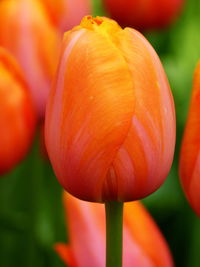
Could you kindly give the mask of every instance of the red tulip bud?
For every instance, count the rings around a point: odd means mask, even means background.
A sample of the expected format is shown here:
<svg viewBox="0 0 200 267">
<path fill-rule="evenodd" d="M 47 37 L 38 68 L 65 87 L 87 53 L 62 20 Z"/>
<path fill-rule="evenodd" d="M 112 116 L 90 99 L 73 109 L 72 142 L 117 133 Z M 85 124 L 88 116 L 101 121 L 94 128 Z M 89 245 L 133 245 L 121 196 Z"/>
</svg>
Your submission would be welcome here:
<svg viewBox="0 0 200 267">
<path fill-rule="evenodd" d="M 26 80 L 31 90 L 32 95 L 39 117 L 43 119 L 45 110 L 47 97 L 56 66 L 60 42 L 60 35 L 51 23 L 47 14 L 44 8 L 39 0 L 4 0 L 0 2 L 0 45 L 3 46 L 11 51 L 13 55 L 17 58 L 24 72 Z"/>
<path fill-rule="evenodd" d="M 195 212 L 200 216 L 200 62 L 196 69 L 194 77 L 193 87 L 191 100 L 189 112 L 185 130 L 181 148 L 180 161 L 180 176 L 182 185 L 188 199 Z"/>
<path fill-rule="evenodd" d="M 35 113 L 33 107 L 31 98 L 29 94 L 27 85 L 26 84 L 22 73 L 18 65 L 8 52 L 1 48 L 0 49 L 0 130 L 0 175 L 1 175 L 12 169 L 16 164 L 20 162 L 27 153 L 32 141 L 35 127 Z"/>
<path fill-rule="evenodd" d="M 165 27 L 169 25 L 178 15 L 183 4 L 184 0 L 126 0 L 104 0 L 105 6 L 108 12 L 111 16 L 114 19 L 123 26 L 130 26 L 140 30 L 156 29 Z"/>
</svg>

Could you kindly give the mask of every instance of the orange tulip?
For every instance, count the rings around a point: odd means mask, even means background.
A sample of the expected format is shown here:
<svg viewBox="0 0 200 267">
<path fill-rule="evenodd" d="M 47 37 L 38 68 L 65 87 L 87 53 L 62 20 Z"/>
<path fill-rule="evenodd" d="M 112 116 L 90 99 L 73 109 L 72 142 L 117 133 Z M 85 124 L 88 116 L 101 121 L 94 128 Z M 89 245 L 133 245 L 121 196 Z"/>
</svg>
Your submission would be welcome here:
<svg viewBox="0 0 200 267">
<path fill-rule="evenodd" d="M 0 175 L 4 174 L 15 166 L 26 154 L 30 146 L 33 137 L 35 126 L 35 113 L 33 107 L 31 98 L 29 94 L 28 89 L 21 71 L 19 67 L 15 61 L 7 51 L 0 47 L 0 130 Z"/>
<path fill-rule="evenodd" d="M 52 22 L 58 27 L 60 28 L 61 32 L 63 32 L 70 29 L 80 23 L 81 20 L 83 16 L 91 14 L 91 0 L 42 0 L 42 1 L 47 9 Z"/>
<path fill-rule="evenodd" d="M 180 12 L 182 5 L 183 7 L 184 0 L 126 0 L 104 0 L 105 6 L 106 9 L 113 19 L 114 19 L 123 26 L 130 26 L 142 30 L 157 29 L 165 27 L 172 23 L 177 16 Z"/>
<path fill-rule="evenodd" d="M 57 61 L 57 53 L 59 52 L 60 36 L 52 25 L 40 1 L 36 0 L 2 0 L 0 3 L 0 45 L 5 47 L 13 53 L 20 63 L 25 74 L 26 79 L 31 90 L 33 99 L 37 108 L 40 117 L 44 116 L 46 101 L 52 77 L 53 76 Z"/>
<path fill-rule="evenodd" d="M 65 244 L 59 243 L 54 246 L 57 252 L 66 264 L 70 267 L 80 267 L 84 266 L 91 267 L 105 267 L 105 214 L 103 204 L 90 203 L 81 201 L 65 193 L 64 196 L 64 202 L 66 217 L 66 221 L 69 231 L 69 236 L 70 244 Z M 138 202 L 131 202 L 124 205 L 124 225 L 123 229 L 124 235 L 123 241 L 124 245 L 123 256 L 123 266 L 126 267 L 139 266 L 148 267 L 153 266 L 172 267 L 173 263 L 170 252 L 164 239 L 157 226 L 142 204 Z"/>
<path fill-rule="evenodd" d="M 84 200 L 101 202 L 110 200 L 125 201 L 135 200 L 146 196 L 155 191 L 164 181 L 170 169 L 173 157 L 175 138 L 175 117 L 173 100 L 168 82 L 160 61 L 154 50 L 145 38 L 138 32 L 130 28 L 122 30 L 115 21 L 100 17 L 94 18 L 87 16 L 82 20 L 81 24 L 65 34 L 57 75 L 53 85 L 47 105 L 45 133 L 47 150 L 57 178 L 66 190 L 73 195 Z"/>
<path fill-rule="evenodd" d="M 195 71 L 194 80 L 192 94 L 189 112 L 185 130 L 181 148 L 180 161 L 180 176 L 182 185 L 188 199 L 195 212 L 200 216 L 200 61 Z"/>
</svg>

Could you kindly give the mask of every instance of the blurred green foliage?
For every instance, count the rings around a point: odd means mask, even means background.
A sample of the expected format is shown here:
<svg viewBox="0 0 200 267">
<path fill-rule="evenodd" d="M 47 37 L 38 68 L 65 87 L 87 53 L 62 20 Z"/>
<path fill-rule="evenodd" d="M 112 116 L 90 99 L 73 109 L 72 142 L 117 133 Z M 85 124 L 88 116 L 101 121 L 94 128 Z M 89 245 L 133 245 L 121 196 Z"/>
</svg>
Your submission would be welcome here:
<svg viewBox="0 0 200 267">
<path fill-rule="evenodd" d="M 168 76 L 175 100 L 177 116 L 177 143 L 174 163 L 168 178 L 164 185 L 156 192 L 143 201 L 150 211 L 159 225 L 165 236 L 169 244 L 174 257 L 176 266 L 185 267 L 200 267 L 200 221 L 192 211 L 184 197 L 178 178 L 178 159 L 181 139 L 188 108 L 191 91 L 193 72 L 200 55 L 200 0 L 186 0 L 185 6 L 181 15 L 174 25 L 164 31 L 146 33 L 145 35 L 155 48 L 161 59 Z M 56 179 L 48 162 L 42 155 L 39 146 L 38 138 L 37 138 L 30 154 L 21 165 L 3 179 L 0 179 L 0 266 L 5 267 L 18 267 L 16 266 L 35 267 L 60 267 L 64 265 L 54 251 L 52 246 L 55 242 L 67 240 L 67 236 L 64 219 L 64 213 L 61 200 L 61 188 Z M 105 14 L 102 5 L 101 0 L 93 0 L 93 14 L 98 15 Z"/>
<path fill-rule="evenodd" d="M 53 251 L 53 244 L 58 241 L 66 241 L 66 230 L 64 220 L 64 213 L 61 201 L 61 188 L 56 179 L 49 163 L 41 151 L 39 147 L 38 137 L 36 137 L 36 141 L 30 154 L 24 162 L 10 174 L 6 177 L 0 180 L 0 266 L 5 267 L 30 266 L 53 266 L 65 266 Z"/>
</svg>

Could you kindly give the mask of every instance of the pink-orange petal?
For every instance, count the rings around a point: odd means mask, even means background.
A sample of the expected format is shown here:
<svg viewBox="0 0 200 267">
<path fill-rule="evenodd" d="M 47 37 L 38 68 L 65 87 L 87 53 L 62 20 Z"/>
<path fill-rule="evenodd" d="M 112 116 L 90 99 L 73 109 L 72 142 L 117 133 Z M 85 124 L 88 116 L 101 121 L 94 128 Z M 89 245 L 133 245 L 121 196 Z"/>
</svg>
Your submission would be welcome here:
<svg viewBox="0 0 200 267">
<path fill-rule="evenodd" d="M 122 54 L 114 42 L 104 30 L 104 21 L 101 26 L 103 30 L 95 31 L 85 28 L 79 28 L 67 34 L 63 45 L 64 47 L 57 78 L 54 84 L 47 109 L 46 132 L 46 140 L 49 155 L 54 167 L 54 170 L 59 180 L 66 190 L 79 198 L 92 201 L 102 201 L 102 188 L 104 180 L 115 155 L 127 135 L 134 109 L 134 94 L 133 85 L 129 70 Z M 59 156 L 57 153 L 59 146 Z M 59 127 L 55 126 L 59 123 Z"/>
<path fill-rule="evenodd" d="M 72 250 L 71 249 L 69 245 L 61 243 L 58 243 L 54 245 L 54 248 L 55 250 L 63 261 L 64 263 L 70 267 L 78 267 L 78 266 L 75 261 Z"/>
</svg>

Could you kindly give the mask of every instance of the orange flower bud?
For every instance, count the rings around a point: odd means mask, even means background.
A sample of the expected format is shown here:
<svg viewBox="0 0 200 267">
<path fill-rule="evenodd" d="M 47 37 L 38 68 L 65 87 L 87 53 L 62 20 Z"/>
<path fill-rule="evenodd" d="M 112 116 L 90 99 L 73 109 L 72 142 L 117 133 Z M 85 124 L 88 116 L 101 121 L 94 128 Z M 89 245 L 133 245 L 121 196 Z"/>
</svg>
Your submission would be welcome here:
<svg viewBox="0 0 200 267">
<path fill-rule="evenodd" d="M 42 1 L 47 9 L 50 17 L 52 21 L 56 26 L 60 28 L 61 32 L 63 32 L 79 24 L 83 16 L 88 15 L 91 13 L 91 0 L 42 0 Z"/>
<path fill-rule="evenodd" d="M 200 61 L 195 72 L 193 86 L 192 94 L 189 112 L 185 130 L 184 134 L 181 148 L 179 172 L 182 185 L 188 199 L 192 207 L 200 217 Z"/>
<path fill-rule="evenodd" d="M 120 25 L 125 26 L 130 26 L 141 30 L 156 29 L 165 27 L 169 25 L 177 16 L 180 12 L 181 7 L 183 6 L 184 0 L 136 0 L 104 0 L 105 7 L 112 18 L 116 20 Z"/>
<path fill-rule="evenodd" d="M 173 157 L 175 138 L 175 123 L 174 104 L 167 78 L 157 55 L 146 39 L 138 32 L 130 28 L 122 30 L 115 21 L 105 18 L 93 18 L 89 16 L 84 18 L 79 26 L 65 34 L 58 71 L 49 99 L 46 114 L 46 144 L 48 153 L 55 172 L 58 179 L 65 189 L 78 198 L 91 201 L 106 201 L 110 200 L 129 201 L 144 197 L 152 193 L 163 183 L 170 169 Z"/>
<path fill-rule="evenodd" d="M 105 267 L 105 212 L 102 204 L 83 202 L 65 193 L 64 196 L 64 202 L 66 217 L 66 223 L 68 227 L 69 239 L 69 244 L 65 244 L 59 243 L 55 245 L 55 249 L 66 264 L 71 267 L 79 267 L 83 266 L 92 267 Z M 154 266 L 171 267 L 173 266 L 172 258 L 168 247 L 164 238 L 153 220 L 141 203 L 137 202 L 133 202 L 124 204 L 123 237 L 123 267 L 141 266 L 146 267 Z"/>
<path fill-rule="evenodd" d="M 14 59 L 2 48 L 0 48 L 0 130 L 0 175 L 1 175 L 13 168 L 26 154 L 30 146 L 33 137 L 35 126 L 35 115 L 30 95 L 29 94 L 28 89 L 23 77 L 22 73 Z"/>
<path fill-rule="evenodd" d="M 60 36 L 56 31 L 49 19 L 42 4 L 37 0 L 2 0 L 0 3 L 0 45 L 9 49 L 18 60 L 25 74 L 26 79 L 31 90 L 33 99 L 40 117 L 43 117 L 45 109 L 47 96 L 49 91 L 51 80 L 54 73 L 57 61 L 57 53 L 59 52 Z"/>
</svg>

